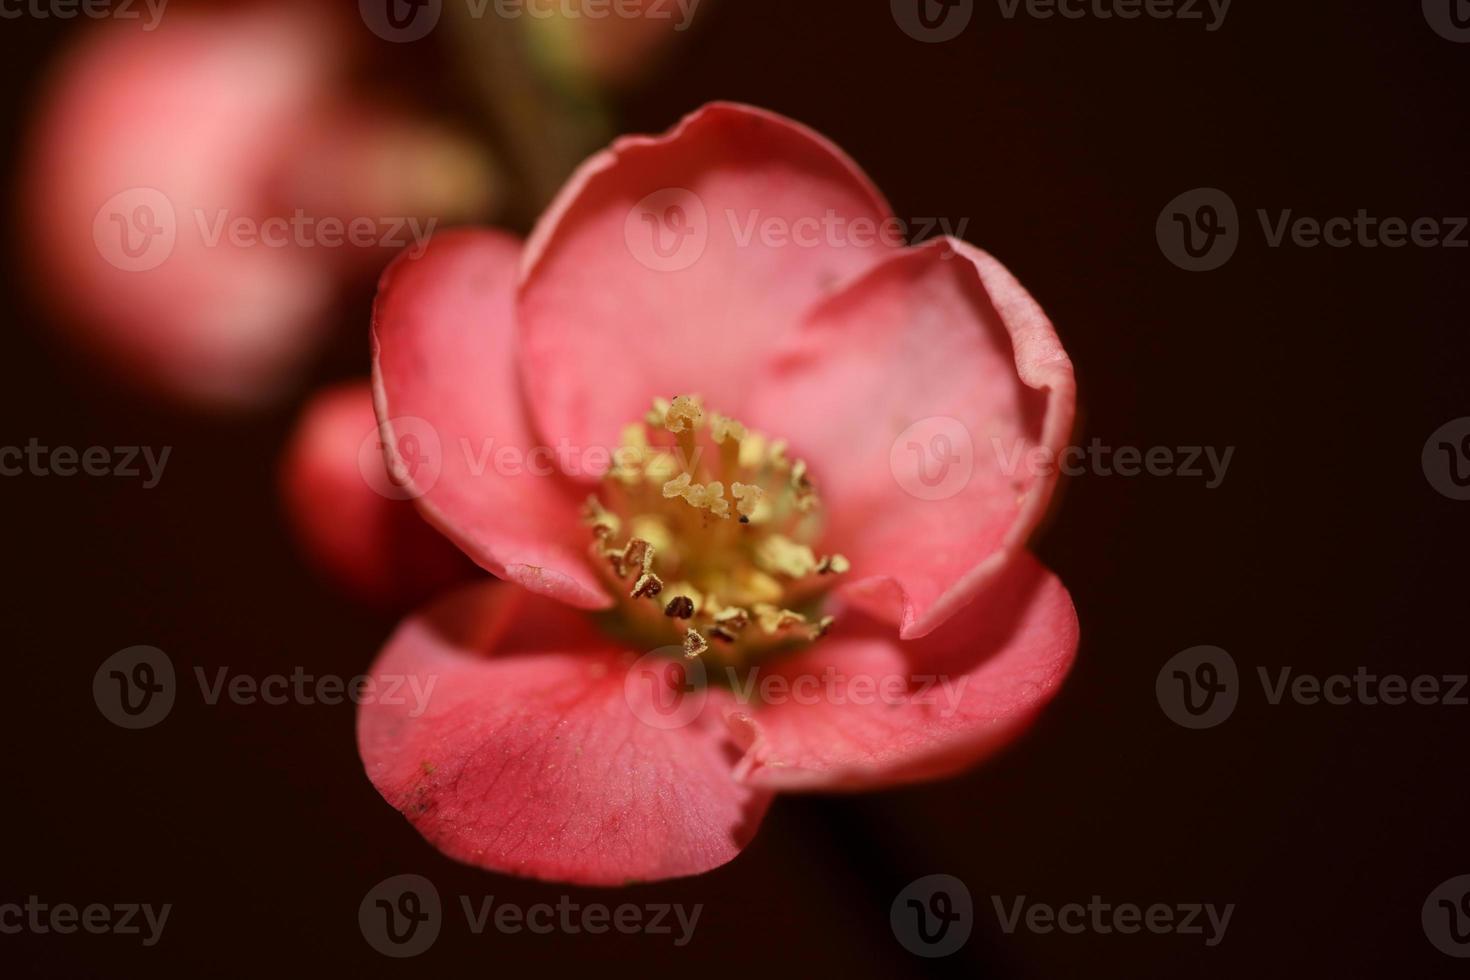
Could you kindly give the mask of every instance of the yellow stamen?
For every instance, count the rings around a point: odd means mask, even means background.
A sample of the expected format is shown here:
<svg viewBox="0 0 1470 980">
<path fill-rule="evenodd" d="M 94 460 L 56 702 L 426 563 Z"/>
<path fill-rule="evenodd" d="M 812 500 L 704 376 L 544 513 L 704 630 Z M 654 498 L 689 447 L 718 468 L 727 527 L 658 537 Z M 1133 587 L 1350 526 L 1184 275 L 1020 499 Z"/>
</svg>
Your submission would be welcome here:
<svg viewBox="0 0 1470 980">
<path fill-rule="evenodd" d="M 736 662 L 772 649 L 818 639 L 832 622 L 813 610 L 827 584 L 819 579 L 847 571 L 851 564 L 841 555 L 817 555 L 812 546 L 820 529 L 817 491 L 804 461 L 788 459 L 786 443 L 748 429 L 735 419 L 705 410 L 696 396 L 680 395 L 668 401 L 657 399 L 643 421 L 625 429 L 601 496 L 588 501 L 583 514 L 596 542 L 594 549 L 610 576 L 628 590 L 623 609 L 629 630 L 663 644 L 672 630 L 687 657 L 708 655 Z"/>
</svg>

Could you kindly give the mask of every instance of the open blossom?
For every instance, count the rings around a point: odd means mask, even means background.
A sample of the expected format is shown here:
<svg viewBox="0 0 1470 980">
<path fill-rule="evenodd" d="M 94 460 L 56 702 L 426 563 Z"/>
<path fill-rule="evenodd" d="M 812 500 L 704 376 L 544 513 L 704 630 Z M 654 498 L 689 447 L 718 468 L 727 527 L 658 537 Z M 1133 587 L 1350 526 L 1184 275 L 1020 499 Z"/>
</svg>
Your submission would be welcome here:
<svg viewBox="0 0 1470 980">
<path fill-rule="evenodd" d="M 360 30 L 338 6 L 314 0 L 254 0 L 243 3 L 171 6 L 153 30 L 122 19 L 93 25 L 53 73 L 36 120 L 25 173 L 26 250 L 39 291 L 80 346 L 112 369 L 165 395 L 208 406 L 233 407 L 256 405 L 282 392 L 323 337 L 340 287 L 377 270 L 388 255 L 414 243 L 410 230 L 451 214 L 482 213 L 490 185 L 478 150 L 458 135 L 365 96 L 358 78 Z"/>
<path fill-rule="evenodd" d="M 818 134 L 762 110 L 716 103 L 657 138 L 625 138 L 581 167 L 523 245 L 496 231 L 460 230 L 436 236 L 423 256 L 401 258 L 383 276 L 373 319 L 375 399 L 389 465 L 404 471 L 402 434 L 432 432 L 441 452 L 408 486 L 425 516 L 496 579 L 461 588 L 403 622 L 374 665 L 375 675 L 438 680 L 426 712 L 383 703 L 361 707 L 357 737 L 368 776 L 381 793 L 445 854 L 488 869 L 578 883 L 613 884 L 699 873 L 731 860 L 751 837 L 776 790 L 862 790 L 948 775 L 974 763 L 1024 727 L 1062 682 L 1079 642 L 1075 614 L 1065 587 L 1024 550 L 1053 490 L 1054 474 L 1011 474 L 976 452 L 969 477 L 945 496 L 914 492 L 895 466 L 895 445 L 915 423 L 944 418 L 986 445 L 1061 447 L 1074 420 L 1073 370 L 1046 316 L 996 259 L 956 239 L 903 247 L 876 238 L 861 246 L 820 238 L 802 246 L 739 234 L 750 215 L 792 224 L 833 214 L 879 228 L 893 216 L 856 165 Z M 542 475 L 485 462 L 486 441 L 527 454 L 539 446 L 602 447 L 608 466 Z M 670 268 L 649 259 L 639 235 L 679 228 L 699 237 L 697 255 Z"/>
</svg>

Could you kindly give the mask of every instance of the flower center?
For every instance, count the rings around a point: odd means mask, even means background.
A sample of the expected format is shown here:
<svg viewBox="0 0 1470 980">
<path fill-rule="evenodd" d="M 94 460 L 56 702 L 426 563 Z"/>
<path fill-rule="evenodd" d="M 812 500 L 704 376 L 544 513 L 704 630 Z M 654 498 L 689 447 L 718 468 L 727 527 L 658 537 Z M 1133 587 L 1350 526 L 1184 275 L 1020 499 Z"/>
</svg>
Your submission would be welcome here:
<svg viewBox="0 0 1470 980">
<path fill-rule="evenodd" d="M 681 644 L 687 657 L 707 656 L 737 664 L 777 649 L 814 642 L 828 630 L 833 620 L 815 611 L 830 575 L 846 572 L 849 562 L 840 555 L 820 556 L 811 549 L 821 530 L 820 501 L 802 460 L 787 458 L 785 442 L 751 431 L 731 418 L 705 411 L 696 397 L 677 396 L 671 402 L 658 399 L 643 421 L 626 426 L 614 461 L 599 490 L 588 499 L 583 516 L 594 537 L 593 557 L 619 594 L 618 625 L 646 643 Z"/>
</svg>

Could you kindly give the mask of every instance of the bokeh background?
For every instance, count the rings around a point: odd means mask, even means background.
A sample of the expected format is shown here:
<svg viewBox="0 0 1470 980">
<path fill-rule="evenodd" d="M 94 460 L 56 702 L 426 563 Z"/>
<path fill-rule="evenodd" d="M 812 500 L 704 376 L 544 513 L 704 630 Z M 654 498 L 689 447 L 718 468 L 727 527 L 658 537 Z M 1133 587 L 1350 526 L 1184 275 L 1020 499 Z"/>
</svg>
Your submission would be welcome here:
<svg viewBox="0 0 1470 980">
<path fill-rule="evenodd" d="M 346 5 L 363 93 L 391 93 L 487 147 L 494 171 L 490 218 L 523 233 L 567 167 L 610 131 L 657 132 L 708 99 L 738 99 L 786 113 L 827 134 L 866 167 L 901 216 L 968 220 L 965 237 L 1000 256 L 1050 313 L 1078 369 L 1084 444 L 1236 447 L 1225 481 L 1086 475 L 1068 481 L 1037 550 L 1071 588 L 1083 629 L 1079 661 L 1058 699 L 1012 750 L 958 780 L 870 796 L 779 798 L 753 845 L 734 863 L 702 877 L 604 892 L 523 881 L 462 868 L 435 852 L 369 786 L 356 756 L 351 705 L 214 706 L 183 696 L 162 725 L 128 733 L 103 718 L 90 697 L 93 672 L 110 653 L 140 643 L 165 649 L 181 671 L 360 673 L 397 619 L 347 598 L 304 563 L 277 494 L 277 460 L 313 387 L 365 374 L 372 274 L 342 275 L 317 348 L 276 398 L 247 412 L 185 405 L 116 370 L 63 325 L 51 299 L 70 285 L 38 270 L 31 155 L 60 60 L 94 24 L 27 13 L 0 21 L 6 203 L 0 445 L 173 447 L 158 487 L 118 478 L 0 477 L 4 534 L 1 901 L 173 903 L 157 947 L 121 935 L 0 935 L 0 961 L 7 976 L 549 974 L 614 970 L 678 976 L 1451 976 L 1466 969 L 1427 942 L 1419 909 L 1440 881 L 1470 871 L 1469 707 L 1268 704 L 1255 672 L 1465 674 L 1469 505 L 1435 492 L 1419 461 L 1429 433 L 1470 411 L 1465 317 L 1470 249 L 1270 247 L 1254 215 L 1470 216 L 1465 109 L 1470 47 L 1439 35 L 1418 3 L 1235 2 L 1217 31 L 1182 19 L 1039 19 L 983 2 L 955 40 L 923 44 L 902 31 L 886 2 L 702 0 L 691 31 L 604 74 L 544 57 L 545 42 L 502 34 L 472 38 L 449 23 L 410 45 L 383 42 Z M 705 906 L 692 944 L 649 935 L 473 935 L 456 916 L 458 895 L 508 902 L 678 902 Z M 1004 933 L 990 902 L 1022 895 L 1040 902 L 1235 903 L 1225 941 L 1207 949 L 1201 936 Z M 362 940 L 356 908 L 370 886 L 399 872 L 427 875 L 455 908 L 435 947 L 414 961 L 384 959 Z M 962 878 L 975 900 L 975 930 L 963 951 L 938 961 L 911 956 L 889 929 L 889 903 L 911 880 L 937 872 Z M 1172 723 L 1155 700 L 1155 675 L 1174 653 L 1202 643 L 1230 650 L 1247 683 L 1227 723 L 1193 732 Z M 1241 246 L 1220 270 L 1186 273 L 1161 253 L 1154 222 L 1171 198 L 1194 187 L 1222 188 L 1241 210 Z"/>
</svg>

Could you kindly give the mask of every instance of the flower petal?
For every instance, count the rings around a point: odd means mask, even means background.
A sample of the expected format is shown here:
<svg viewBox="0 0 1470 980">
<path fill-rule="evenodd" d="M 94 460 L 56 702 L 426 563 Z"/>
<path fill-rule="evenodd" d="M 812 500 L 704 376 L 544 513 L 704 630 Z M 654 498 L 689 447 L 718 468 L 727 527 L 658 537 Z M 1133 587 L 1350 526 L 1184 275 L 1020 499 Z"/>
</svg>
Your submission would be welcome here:
<svg viewBox="0 0 1470 980">
<path fill-rule="evenodd" d="M 483 575 L 462 553 L 426 522 L 408 502 L 387 497 L 378 489 L 388 485 L 380 453 L 375 454 L 377 428 L 371 386 L 364 381 L 344 384 L 320 392 L 306 405 L 281 464 L 281 491 L 285 508 L 301 547 L 332 581 L 363 600 L 402 607 L 415 605 L 455 583 Z M 365 465 L 381 472 L 363 473 Z"/>
<path fill-rule="evenodd" d="M 830 519 L 823 549 L 845 553 L 854 566 L 842 593 L 872 613 L 900 624 L 903 638 L 923 636 L 965 605 L 1024 543 L 1043 514 L 1057 480 L 1057 467 L 1037 462 L 1040 448 L 1054 463 L 1070 433 L 1076 409 L 1073 369 L 1047 317 L 1015 279 L 991 256 L 955 239 L 938 239 L 896 255 L 817 307 L 770 364 L 748 422 L 788 437 L 794 452 L 808 459 Z"/>
<path fill-rule="evenodd" d="M 258 407 L 288 391 L 328 328 L 325 318 L 341 276 L 327 248 L 250 247 L 227 231 L 226 222 L 261 221 L 277 214 L 268 200 L 268 182 L 291 157 L 302 107 L 330 103 L 341 87 L 350 24 L 320 5 L 276 3 L 171 11 L 151 32 L 115 17 L 92 24 L 54 73 L 37 115 L 18 201 L 26 214 L 25 247 L 16 254 L 31 264 L 24 279 L 37 285 L 61 326 L 104 362 L 155 390 L 194 404 L 230 409 Z"/>
<path fill-rule="evenodd" d="M 733 736 L 747 749 L 736 774 L 749 784 L 774 789 L 869 789 L 951 775 L 990 754 L 1023 729 L 1060 686 L 1074 659 L 1079 637 L 1075 611 L 1064 585 L 1029 555 L 1022 552 L 978 599 L 922 640 L 899 641 L 877 623 L 839 623 L 833 633 L 793 660 L 775 664 L 771 673 L 787 685 L 780 701 L 727 712 Z"/>
<path fill-rule="evenodd" d="M 405 253 L 384 272 L 374 310 L 373 337 L 375 398 L 385 456 L 405 496 L 414 498 L 427 518 L 487 571 L 581 608 L 598 608 L 611 603 L 585 558 L 587 540 L 577 516 L 577 502 L 556 471 L 549 448 L 537 446 L 524 418 L 515 371 L 512 289 L 519 248 L 513 238 L 486 230 L 461 229 L 435 236 L 421 256 Z"/>
<path fill-rule="evenodd" d="M 744 106 L 714 103 L 689 116 L 665 136 L 623 138 L 582 166 L 547 211 L 526 245 L 517 310 L 531 408 L 541 432 L 585 445 L 614 446 L 622 425 L 643 415 L 652 397 L 698 392 L 717 411 L 737 415 L 769 349 L 815 300 L 895 250 L 879 242 L 865 246 L 832 244 L 822 222 L 863 222 L 875 232 L 890 215 L 887 204 L 853 163 L 823 137 L 783 117 Z M 772 246 L 757 228 L 765 222 L 812 243 Z"/>
<path fill-rule="evenodd" d="M 731 860 L 751 839 L 769 803 L 770 793 L 738 784 L 731 773 L 735 754 L 720 716 L 728 702 L 712 697 L 688 726 L 665 730 L 644 722 L 634 699 L 640 686 L 624 684 L 634 655 L 617 650 L 582 617 L 554 603 L 512 587 L 493 583 L 465 588 L 402 623 L 371 671 L 375 690 L 408 692 L 399 699 L 365 697 L 358 718 L 358 743 L 368 776 L 376 787 L 432 844 L 451 857 L 485 869 L 579 884 L 614 885 L 701 873 Z"/>
</svg>

